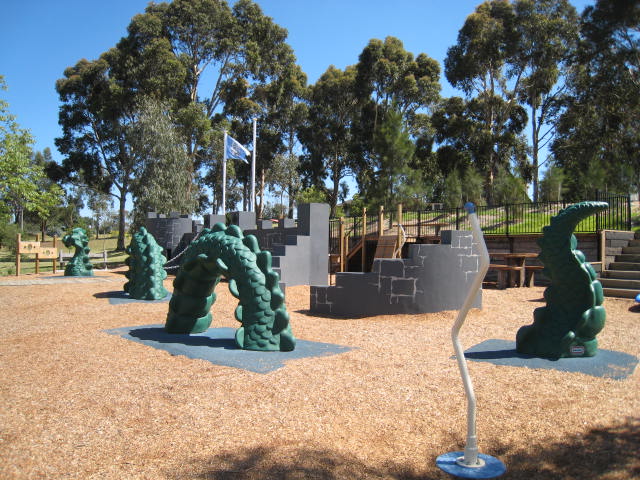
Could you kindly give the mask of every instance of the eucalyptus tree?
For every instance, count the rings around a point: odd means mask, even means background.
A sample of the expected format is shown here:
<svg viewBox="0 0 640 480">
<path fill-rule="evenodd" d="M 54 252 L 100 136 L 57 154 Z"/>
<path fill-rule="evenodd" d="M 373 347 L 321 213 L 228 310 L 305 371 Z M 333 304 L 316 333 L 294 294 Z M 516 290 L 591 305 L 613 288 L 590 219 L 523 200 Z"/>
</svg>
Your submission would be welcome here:
<svg viewBox="0 0 640 480">
<path fill-rule="evenodd" d="M 534 202 L 538 197 L 538 170 L 541 165 L 540 154 L 554 138 L 558 117 L 562 110 L 562 97 L 566 90 L 566 84 L 564 80 L 572 65 L 571 61 L 577 46 L 579 25 L 577 12 L 568 0 L 518 0 L 514 3 L 516 48 L 513 55 L 507 62 L 509 66 L 508 75 L 512 78 L 517 78 L 518 92 L 518 101 L 529 108 L 530 130 L 530 151 Z"/>
<path fill-rule="evenodd" d="M 553 144 L 552 149 L 558 164 L 564 171 L 568 197 L 572 199 L 587 195 L 589 188 L 602 188 L 624 191 L 640 184 L 640 45 L 640 3 L 620 0 L 598 0 L 594 5 L 586 8 L 581 17 L 580 45 L 574 60 L 578 66 L 569 77 L 568 107 L 561 117 L 558 136 Z"/>
<path fill-rule="evenodd" d="M 526 113 L 517 100 L 521 76 L 516 77 L 510 84 L 508 80 L 508 61 L 513 55 L 517 45 L 515 28 L 516 18 L 512 4 L 505 0 L 492 0 L 483 3 L 476 8 L 475 12 L 468 16 L 458 34 L 457 43 L 448 49 L 445 65 L 445 75 L 450 83 L 464 92 L 470 111 L 476 120 L 475 135 L 480 148 L 472 152 L 473 160 L 479 170 L 483 171 L 485 175 L 487 201 L 491 204 L 493 200 L 493 182 L 500 168 L 508 168 L 512 158 L 511 152 L 522 150 L 520 133 L 526 125 Z"/>
<path fill-rule="evenodd" d="M 330 208 L 330 215 L 334 216 L 339 196 L 341 182 L 349 176 L 354 175 L 359 168 L 357 161 L 358 156 L 353 153 L 354 133 L 354 122 L 358 114 L 358 99 L 355 92 L 357 73 L 355 66 L 349 66 L 343 71 L 331 65 L 310 89 L 309 98 L 309 108 L 307 120 L 300 132 L 300 139 L 305 151 L 301 167 L 307 182 L 306 187 L 314 186 L 326 192 Z M 329 180 L 329 187 L 325 187 L 325 180 Z"/>
<path fill-rule="evenodd" d="M 359 103 L 358 117 L 353 126 L 355 152 L 362 158 L 358 179 L 361 192 L 365 193 L 369 186 L 365 183 L 380 176 L 381 156 L 387 154 L 376 149 L 384 145 L 378 141 L 380 135 L 378 131 L 388 118 L 388 114 L 393 115 L 397 112 L 410 139 L 423 147 L 431 145 L 428 116 L 431 109 L 439 100 L 440 82 L 439 84 L 440 67 L 437 61 L 422 53 L 416 56 L 406 50 L 402 42 L 394 37 L 387 37 L 384 41 L 377 39 L 371 39 L 359 56 L 355 86 L 356 95 Z M 413 150 L 412 155 L 403 159 L 403 163 L 415 169 L 423 166 L 413 158 Z M 424 161 L 430 152 L 425 156 L 422 148 L 418 159 Z"/>
<path fill-rule="evenodd" d="M 265 186 L 284 179 L 274 171 L 279 169 L 278 159 L 285 155 L 291 161 L 297 160 L 298 131 L 306 116 L 306 104 L 302 102 L 307 93 L 306 76 L 295 62 L 295 58 L 290 50 L 283 50 L 280 64 L 281 68 L 264 77 L 264 81 L 251 83 L 243 78 L 238 78 L 229 85 L 225 99 L 224 115 L 232 118 L 231 129 L 237 139 L 247 144 L 251 141 L 251 128 L 253 118 L 257 123 L 257 153 L 256 162 L 257 184 L 257 213 L 261 214 L 264 203 Z M 293 201 L 298 187 L 290 183 L 281 186 L 290 192 L 289 199 L 289 211 L 293 208 Z M 240 165 L 239 173 L 244 176 L 246 187 L 248 185 L 249 166 Z"/>
<path fill-rule="evenodd" d="M 190 160 L 187 175 L 193 178 L 210 168 L 204 163 L 213 157 L 220 161 L 223 144 L 211 144 L 220 137 L 217 132 L 225 99 L 224 90 L 238 78 L 246 78 L 248 82 L 267 83 L 294 57 L 286 43 L 286 30 L 276 25 L 252 0 L 237 0 L 231 9 L 224 0 L 175 0 L 170 3 L 150 3 L 144 13 L 135 16 L 130 23 L 127 36 L 94 61 L 82 60 L 65 71 L 65 78 L 58 81 L 57 88 L 62 104 L 59 121 L 63 127 L 63 135 L 58 141 L 57 146 L 65 156 L 64 169 L 70 178 L 115 195 L 120 203 L 120 234 L 124 234 L 124 202 L 130 191 L 137 158 L 127 140 L 127 134 L 136 120 L 136 107 L 142 96 L 169 102 L 173 121 Z M 124 237 L 118 239 L 118 248 L 124 248 Z"/>
<path fill-rule="evenodd" d="M 85 185 L 97 191 L 112 195 L 118 201 L 119 221 L 119 232 L 116 249 L 121 250 L 125 248 L 125 210 L 127 196 L 130 192 L 135 170 L 135 158 L 127 141 L 127 127 L 132 122 L 135 108 L 132 91 L 121 89 L 110 77 L 110 65 L 105 55 L 96 61 L 80 60 L 75 66 L 65 69 L 63 77 L 56 82 L 56 89 L 62 104 L 59 111 L 59 123 L 62 127 L 62 137 L 56 138 L 55 143 L 61 154 L 65 155 L 57 178 L 76 185 Z"/>
<path fill-rule="evenodd" d="M 48 180 L 45 172 L 44 157 L 47 153 L 34 155 L 32 149 L 34 140 L 30 132 L 19 125 L 14 115 L 9 112 L 9 103 L 0 97 L 0 222 L 13 213 L 15 221 L 22 231 L 25 211 L 34 213 L 44 221 L 50 214 L 52 210 L 61 200 L 63 193 L 62 189 Z M 4 76 L 0 75 L 0 91 L 7 89 Z"/>
<path fill-rule="evenodd" d="M 134 224 L 143 225 L 146 212 L 151 211 L 167 214 L 174 212 L 194 212 L 198 210 L 198 201 L 200 197 L 200 189 L 193 173 L 185 145 L 181 141 L 167 103 L 149 98 L 139 100 L 135 120 L 130 126 L 127 137 L 131 149 L 136 157 L 137 173 L 132 188 L 134 199 Z"/>
</svg>

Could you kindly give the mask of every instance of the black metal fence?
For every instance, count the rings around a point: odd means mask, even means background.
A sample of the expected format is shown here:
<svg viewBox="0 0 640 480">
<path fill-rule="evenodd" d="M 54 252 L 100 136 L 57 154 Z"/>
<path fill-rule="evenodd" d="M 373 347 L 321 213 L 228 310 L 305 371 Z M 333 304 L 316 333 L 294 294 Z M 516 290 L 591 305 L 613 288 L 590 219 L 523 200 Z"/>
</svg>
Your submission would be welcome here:
<svg viewBox="0 0 640 480">
<path fill-rule="evenodd" d="M 379 230 L 384 232 L 392 229 L 399 223 L 403 227 L 406 237 L 419 239 L 437 236 L 440 230 L 450 229 L 461 230 L 470 229 L 468 215 L 463 208 L 403 211 L 402 218 L 398 221 L 398 212 L 388 212 L 384 217 L 382 227 L 378 226 L 379 219 L 378 214 L 367 216 L 367 229 L 363 229 L 363 220 L 361 216 L 342 217 L 344 235 L 349 239 L 349 247 L 358 242 L 364 233 L 370 234 Z M 484 235 L 517 235 L 538 234 L 542 232 L 542 228 L 550 223 L 550 219 L 573 202 L 537 202 L 489 207 L 484 205 L 476 207 L 477 216 Z M 605 210 L 582 221 L 575 229 L 575 233 L 589 233 L 604 230 L 631 230 L 631 205 L 629 195 L 624 195 L 596 192 L 594 200 L 607 202 L 610 206 Z M 340 218 L 331 218 L 330 223 L 330 253 L 338 253 L 340 242 Z"/>
</svg>

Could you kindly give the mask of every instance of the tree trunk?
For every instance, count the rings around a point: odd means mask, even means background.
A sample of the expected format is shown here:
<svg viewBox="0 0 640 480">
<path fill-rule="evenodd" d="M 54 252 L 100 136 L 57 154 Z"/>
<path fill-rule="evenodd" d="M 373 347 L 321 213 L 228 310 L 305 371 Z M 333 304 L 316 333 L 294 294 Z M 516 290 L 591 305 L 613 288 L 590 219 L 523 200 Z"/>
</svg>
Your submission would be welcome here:
<svg viewBox="0 0 640 480">
<path fill-rule="evenodd" d="M 264 195 L 265 173 L 264 169 L 260 169 L 260 184 L 258 190 L 259 201 L 257 206 L 256 213 L 256 218 L 262 218 L 263 214 Z"/>
<path fill-rule="evenodd" d="M 125 210 L 126 202 L 126 193 L 121 193 L 119 200 L 119 230 L 117 242 L 116 251 L 125 251 L 125 233 L 126 225 L 125 221 L 126 215 L 126 208 Z"/>
<path fill-rule="evenodd" d="M 288 218 L 293 218 L 294 203 L 295 193 L 293 191 L 293 186 L 291 181 L 288 186 L 288 193 L 289 191 L 288 198 Z"/>
<path fill-rule="evenodd" d="M 535 115 L 537 109 L 534 105 L 531 108 L 532 136 L 532 153 L 533 197 L 533 202 L 538 202 L 538 166 L 539 162 L 538 151 L 538 143 L 539 145 L 538 133 L 537 120 Z"/>
</svg>

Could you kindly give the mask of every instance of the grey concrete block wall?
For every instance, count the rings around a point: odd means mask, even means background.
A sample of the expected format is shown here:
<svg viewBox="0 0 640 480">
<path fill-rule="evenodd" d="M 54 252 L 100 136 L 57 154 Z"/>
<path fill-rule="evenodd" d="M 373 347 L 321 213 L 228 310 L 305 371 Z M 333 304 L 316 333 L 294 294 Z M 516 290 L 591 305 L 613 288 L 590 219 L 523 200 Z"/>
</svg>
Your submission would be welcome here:
<svg viewBox="0 0 640 480">
<path fill-rule="evenodd" d="M 297 224 L 291 219 L 282 219 L 276 228 L 264 228 L 253 230 L 243 230 L 245 235 L 251 234 L 256 236 L 261 249 L 271 251 L 275 268 L 279 271 L 282 280 L 287 286 L 302 285 L 328 285 L 329 208 L 328 204 L 311 203 L 299 205 Z"/>
<path fill-rule="evenodd" d="M 148 212 L 145 224 L 148 231 L 152 234 L 159 245 L 167 251 L 173 253 L 180 243 L 185 233 L 192 233 L 194 228 L 193 221 L 189 215 L 181 215 L 174 213 L 167 217 L 163 215 L 159 215 L 154 212 Z"/>
<path fill-rule="evenodd" d="M 280 221 L 277 228 L 272 228 L 271 221 L 257 221 L 253 212 L 231 212 L 229 216 L 234 224 L 240 226 L 244 234 L 256 236 L 261 249 L 272 252 L 274 270 L 280 273 L 282 282 L 289 286 L 298 285 L 328 285 L 329 208 L 327 204 L 313 203 L 298 205 L 298 222 L 288 218 Z M 193 223 L 190 216 L 174 214 L 169 218 L 150 212 L 147 217 L 146 224 L 148 230 L 160 245 L 174 255 L 178 251 L 178 247 L 185 248 L 202 227 Z M 211 228 L 215 223 L 224 222 L 227 218 L 223 215 L 210 215 L 204 215 L 204 227 Z"/>
<path fill-rule="evenodd" d="M 310 294 L 311 312 L 352 317 L 363 317 L 384 314 L 403 314 L 430 313 L 447 310 L 456 310 L 461 307 L 479 267 L 478 246 L 474 244 L 471 231 L 443 231 L 441 244 L 421 244 L 409 246 L 409 259 L 375 259 L 371 273 L 344 272 L 336 274 L 336 285 L 326 287 L 312 286 Z M 472 307 L 481 308 L 481 292 L 479 292 Z"/>
</svg>

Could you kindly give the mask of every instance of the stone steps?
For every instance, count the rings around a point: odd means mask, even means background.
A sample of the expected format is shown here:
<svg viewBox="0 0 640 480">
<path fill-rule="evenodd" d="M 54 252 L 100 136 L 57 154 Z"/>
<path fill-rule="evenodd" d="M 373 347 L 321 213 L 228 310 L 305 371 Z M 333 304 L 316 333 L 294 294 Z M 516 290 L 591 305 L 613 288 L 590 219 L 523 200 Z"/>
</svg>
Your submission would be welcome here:
<svg viewBox="0 0 640 480">
<path fill-rule="evenodd" d="M 628 241 L 627 246 L 622 246 L 622 253 L 615 256 L 615 261 L 610 263 L 607 270 L 600 272 L 599 280 L 602 285 L 604 295 L 608 297 L 627 298 L 635 298 L 640 292 L 640 239 L 636 239 Z"/>
</svg>

